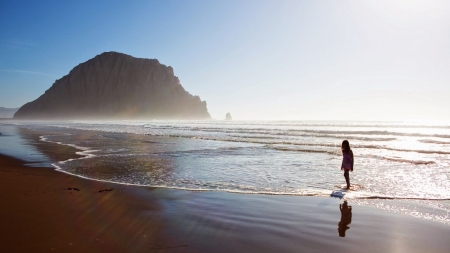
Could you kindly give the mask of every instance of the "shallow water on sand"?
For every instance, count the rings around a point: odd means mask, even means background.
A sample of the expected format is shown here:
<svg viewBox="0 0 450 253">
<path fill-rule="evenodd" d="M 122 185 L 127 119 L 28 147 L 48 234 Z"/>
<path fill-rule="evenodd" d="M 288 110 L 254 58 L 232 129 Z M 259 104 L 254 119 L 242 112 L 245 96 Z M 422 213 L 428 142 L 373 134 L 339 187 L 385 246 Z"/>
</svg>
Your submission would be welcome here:
<svg viewBox="0 0 450 253">
<path fill-rule="evenodd" d="M 85 158 L 58 162 L 54 165 L 65 172 L 92 179 L 121 183 L 204 191 L 215 190 L 251 194 L 255 193 L 289 195 L 335 196 L 351 199 L 420 199 L 427 206 L 434 206 L 436 214 L 434 219 L 450 224 L 449 206 L 445 200 L 450 198 L 450 127 L 446 125 L 432 125 L 384 122 L 264 122 L 235 122 L 213 121 L 197 122 L 181 121 L 117 121 L 113 122 L 14 122 L 13 124 L 36 130 L 54 132 L 42 136 L 41 140 L 80 148 Z M 345 182 L 340 169 L 341 160 L 340 145 L 343 139 L 348 139 L 355 155 L 355 171 L 350 175 L 352 183 L 358 186 L 358 190 L 347 192 L 337 187 Z M 425 217 L 425 212 L 419 212 L 419 217 Z"/>
</svg>

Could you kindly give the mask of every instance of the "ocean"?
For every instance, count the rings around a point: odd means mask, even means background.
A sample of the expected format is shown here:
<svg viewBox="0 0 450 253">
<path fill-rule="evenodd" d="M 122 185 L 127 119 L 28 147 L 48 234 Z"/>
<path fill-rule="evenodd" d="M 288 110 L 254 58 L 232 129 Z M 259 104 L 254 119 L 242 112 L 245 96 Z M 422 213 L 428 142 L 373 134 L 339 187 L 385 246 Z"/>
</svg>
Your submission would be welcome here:
<svg viewBox="0 0 450 253">
<path fill-rule="evenodd" d="M 53 166 L 62 172 L 90 179 L 126 184 L 197 191 L 224 191 L 233 193 L 338 197 L 392 211 L 450 224 L 450 125 L 397 122 L 291 121 L 105 121 L 29 122 L 12 121 L 0 123 L 0 127 L 13 126 L 51 133 L 42 135 L 39 140 L 77 147 L 83 158 L 52 162 Z M 344 139 L 349 141 L 355 157 L 354 173 L 350 173 L 351 184 L 355 186 L 355 191 L 343 191 L 340 186 L 346 183 L 340 168 L 342 159 L 340 147 Z M 404 200 L 404 204 L 391 205 L 389 199 Z"/>
</svg>

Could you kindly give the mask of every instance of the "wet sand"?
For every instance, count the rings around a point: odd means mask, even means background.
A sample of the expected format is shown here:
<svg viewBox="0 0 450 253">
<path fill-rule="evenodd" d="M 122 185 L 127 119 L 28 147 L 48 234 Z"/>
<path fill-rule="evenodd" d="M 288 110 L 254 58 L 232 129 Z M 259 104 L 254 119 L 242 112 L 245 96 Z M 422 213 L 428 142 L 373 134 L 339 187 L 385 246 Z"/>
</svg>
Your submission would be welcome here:
<svg viewBox="0 0 450 253">
<path fill-rule="evenodd" d="M 133 189 L 129 187 L 87 180 L 72 176 L 48 168 L 24 167 L 22 161 L 6 156 L 0 156 L 0 224 L 1 252 L 48 252 L 52 251 L 63 252 L 142 252 L 162 243 L 159 234 L 162 224 L 156 217 L 148 216 L 145 212 L 156 212 L 159 207 L 155 205 L 156 201 L 151 201 L 151 195 L 144 201 L 133 192 L 141 189 Z M 106 189 L 114 189 L 111 191 L 98 192 Z"/>
<path fill-rule="evenodd" d="M 333 251 L 352 252 L 448 252 L 450 248 L 448 237 L 450 226 L 439 223 L 381 210 L 348 202 L 352 208 L 350 217 L 348 209 L 342 214 L 339 208 L 343 201 L 337 198 L 237 194 L 222 192 L 197 192 L 159 188 L 127 186 L 88 180 L 58 172 L 51 168 L 27 167 L 23 161 L 0 154 L 0 239 L 0 252 L 329 252 Z M 40 149 L 57 157 L 61 145 L 39 142 Z M 66 149 L 59 154 L 72 155 L 75 149 Z M 33 140 L 38 136 L 29 135 Z"/>
</svg>

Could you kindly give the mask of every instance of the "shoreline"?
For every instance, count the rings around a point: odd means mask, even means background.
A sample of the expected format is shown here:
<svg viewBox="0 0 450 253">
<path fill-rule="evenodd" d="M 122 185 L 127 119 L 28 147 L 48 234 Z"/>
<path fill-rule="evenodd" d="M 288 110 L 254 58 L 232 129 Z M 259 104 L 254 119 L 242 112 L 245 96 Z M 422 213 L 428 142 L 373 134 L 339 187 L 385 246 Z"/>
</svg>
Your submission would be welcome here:
<svg viewBox="0 0 450 253">
<path fill-rule="evenodd" d="M 0 213 L 1 220 L 0 233 L 3 242 L 0 248 L 6 252 L 42 252 L 46 251 L 73 252 L 125 252 L 129 250 L 131 245 L 138 245 L 136 249 L 150 248 L 161 241 L 159 230 L 162 226 L 157 219 L 147 220 L 139 231 L 122 225 L 123 220 L 148 219 L 141 213 L 157 211 L 159 207 L 153 202 L 145 202 L 133 192 L 139 189 L 82 179 L 62 173 L 50 168 L 29 167 L 25 166 L 23 161 L 0 154 L 0 199 L 3 204 Z M 143 237 L 139 234 L 147 234 L 147 238 Z M 99 191 L 112 188 L 112 191 Z M 115 240 L 118 235 L 121 240 Z"/>
<path fill-rule="evenodd" d="M 52 167 L 27 167 L 24 161 L 0 154 L 0 199 L 4 204 L 0 209 L 1 224 L 0 237 L 7 243 L 0 246 L 1 251 L 12 252 L 54 251 L 65 252 L 177 252 L 269 252 L 328 251 L 343 250 L 350 252 L 378 252 L 382 251 L 409 252 L 447 252 L 450 248 L 446 234 L 450 231 L 450 226 L 386 211 L 363 205 L 356 205 L 350 200 L 349 205 L 353 206 L 353 216 L 350 222 L 340 230 L 343 219 L 339 210 L 342 200 L 329 197 L 250 194 L 240 194 L 214 191 L 202 192 L 117 184 L 87 179 L 58 171 Z M 61 148 L 62 145 L 41 142 L 38 149 L 43 150 L 55 158 L 75 156 L 74 147 Z M 340 237 L 343 229 L 347 237 Z"/>
<path fill-rule="evenodd" d="M 450 247 L 447 237 L 450 227 L 445 225 L 349 203 L 353 208 L 353 216 L 346 222 L 339 210 L 341 200 L 328 197 L 250 195 L 221 192 L 200 192 L 119 185 L 77 178 L 48 168 L 27 167 L 19 160 L 0 154 L 0 201 L 7 204 L 0 207 L 0 236 L 5 243 L 0 246 L 0 250 L 7 252 L 166 252 L 226 252 L 303 252 L 344 250 L 348 252 L 447 252 Z M 68 190 L 75 187 L 80 190 Z M 98 192 L 107 189 L 114 190 Z"/>
</svg>

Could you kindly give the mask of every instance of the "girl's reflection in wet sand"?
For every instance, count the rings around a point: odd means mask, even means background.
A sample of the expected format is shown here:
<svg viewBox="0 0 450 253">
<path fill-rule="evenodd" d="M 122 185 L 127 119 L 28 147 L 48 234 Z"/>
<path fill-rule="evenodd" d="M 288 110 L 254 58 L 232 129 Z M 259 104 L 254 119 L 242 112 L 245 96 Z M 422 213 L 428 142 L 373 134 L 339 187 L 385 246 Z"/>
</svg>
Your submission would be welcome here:
<svg viewBox="0 0 450 253">
<path fill-rule="evenodd" d="M 352 217 L 352 207 L 347 205 L 349 204 L 345 200 L 343 204 L 340 204 L 341 218 L 340 223 L 339 221 L 338 226 L 339 236 L 341 237 L 345 237 L 346 230 L 350 228 L 348 225 L 351 223 Z"/>
</svg>

